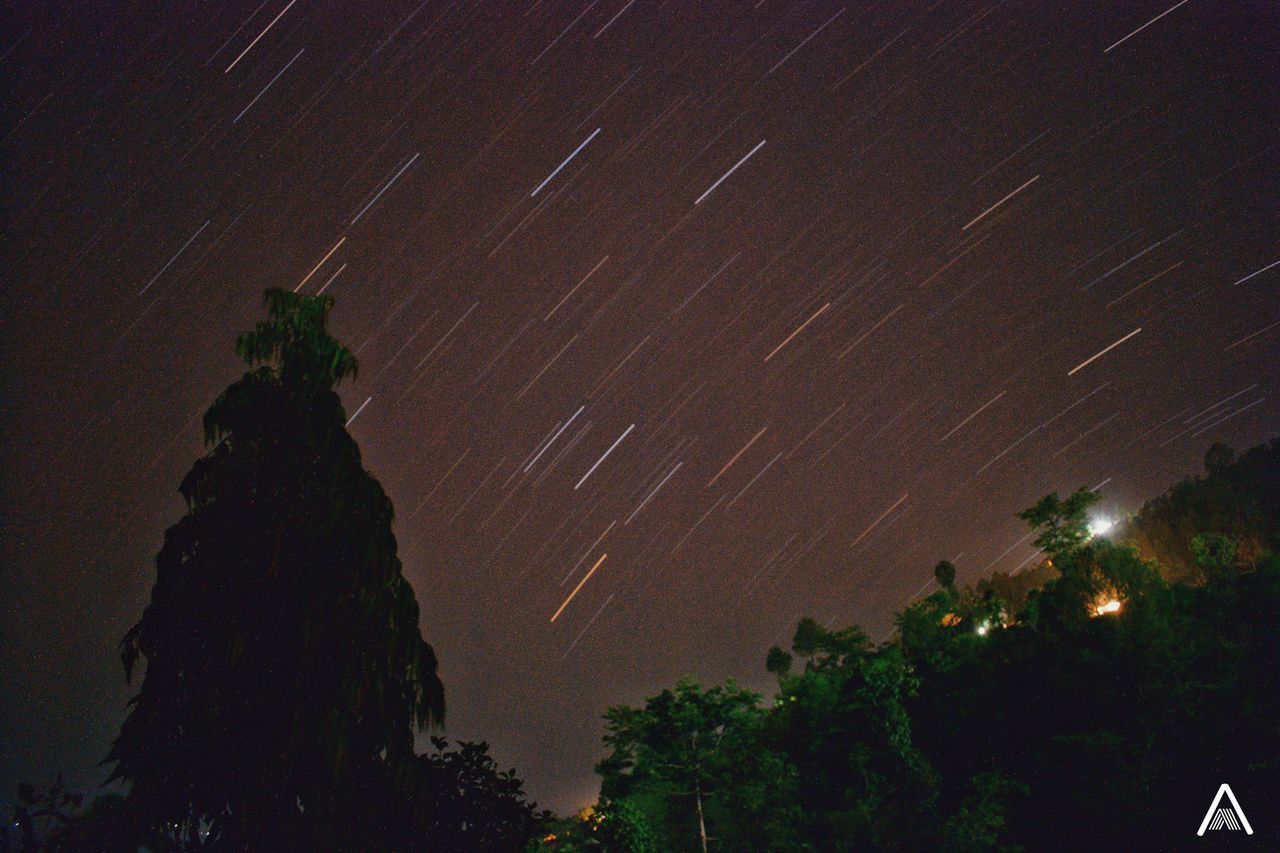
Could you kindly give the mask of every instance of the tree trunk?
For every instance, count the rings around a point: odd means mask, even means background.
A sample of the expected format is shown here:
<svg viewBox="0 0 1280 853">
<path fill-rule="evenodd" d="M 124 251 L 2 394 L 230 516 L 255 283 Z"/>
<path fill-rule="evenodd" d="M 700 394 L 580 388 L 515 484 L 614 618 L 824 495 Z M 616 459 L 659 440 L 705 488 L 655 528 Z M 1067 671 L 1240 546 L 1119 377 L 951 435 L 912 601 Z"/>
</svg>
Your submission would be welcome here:
<svg viewBox="0 0 1280 853">
<path fill-rule="evenodd" d="M 703 813 L 700 787 L 700 783 L 695 779 L 695 791 L 696 805 L 699 823 L 700 838 L 702 853 L 707 853 L 708 847 L 707 841 L 708 841 Z"/>
<path fill-rule="evenodd" d="M 702 853 L 707 853 L 708 843 L 702 804 L 700 777 L 700 762 L 697 751 L 697 734 L 695 730 L 692 734 L 692 741 L 695 761 L 694 774 L 694 788 L 696 808 L 699 822 L 700 841 Z"/>
</svg>

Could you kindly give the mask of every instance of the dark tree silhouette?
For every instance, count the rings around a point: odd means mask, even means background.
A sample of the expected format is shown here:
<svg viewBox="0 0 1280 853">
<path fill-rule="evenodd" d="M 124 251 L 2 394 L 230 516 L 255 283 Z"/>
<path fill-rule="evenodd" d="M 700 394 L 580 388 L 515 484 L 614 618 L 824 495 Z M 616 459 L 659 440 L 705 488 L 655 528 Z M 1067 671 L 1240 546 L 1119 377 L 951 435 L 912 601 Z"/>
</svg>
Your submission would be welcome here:
<svg viewBox="0 0 1280 853">
<path fill-rule="evenodd" d="M 950 561 L 942 560 L 934 567 L 934 576 L 940 587 L 945 590 L 950 590 L 954 588 L 956 569 L 954 565 Z"/>
<path fill-rule="evenodd" d="M 325 330 L 332 299 L 297 295 L 277 289 L 266 292 L 268 319 L 236 341 L 236 351 L 251 369 L 222 393 L 203 418 L 207 452 L 180 484 L 189 512 L 165 533 L 150 604 L 120 645 L 127 677 L 140 657 L 146 660 L 145 678 L 106 761 L 117 763 L 112 776 L 130 782 L 129 805 L 147 827 L 160 827 L 180 844 L 259 849 L 378 848 L 380 833 L 404 822 L 402 792 L 415 773 L 414 731 L 443 720 L 444 698 L 434 653 L 420 633 L 418 604 L 397 559 L 392 505 L 377 481 L 364 469 L 334 386 L 357 371 L 356 358 Z"/>
<path fill-rule="evenodd" d="M 521 781 L 512 770 L 500 771 L 488 752 L 487 742 L 459 742 L 456 749 L 448 749 L 444 738 L 432 737 L 434 751 L 420 755 L 408 822 L 403 828 L 403 837 L 395 849 L 431 851 L 435 853 L 520 853 L 551 819 L 550 812 L 539 812 L 535 804 L 526 798 Z"/>
</svg>

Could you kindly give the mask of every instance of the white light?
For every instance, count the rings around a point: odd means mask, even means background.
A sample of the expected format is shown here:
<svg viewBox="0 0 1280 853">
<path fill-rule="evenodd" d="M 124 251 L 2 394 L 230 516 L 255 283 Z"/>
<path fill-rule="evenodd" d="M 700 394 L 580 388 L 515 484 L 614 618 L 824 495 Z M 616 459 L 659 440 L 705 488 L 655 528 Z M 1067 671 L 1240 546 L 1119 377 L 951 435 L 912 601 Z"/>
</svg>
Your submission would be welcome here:
<svg viewBox="0 0 1280 853">
<path fill-rule="evenodd" d="M 988 622 L 983 622 L 976 627 L 976 633 L 980 636 L 985 636 L 988 632 L 990 627 Z"/>
<path fill-rule="evenodd" d="M 1091 521 L 1088 526 L 1088 531 L 1091 537 L 1102 536 L 1107 534 L 1114 526 L 1114 521 L 1107 518 L 1098 518 Z"/>
</svg>

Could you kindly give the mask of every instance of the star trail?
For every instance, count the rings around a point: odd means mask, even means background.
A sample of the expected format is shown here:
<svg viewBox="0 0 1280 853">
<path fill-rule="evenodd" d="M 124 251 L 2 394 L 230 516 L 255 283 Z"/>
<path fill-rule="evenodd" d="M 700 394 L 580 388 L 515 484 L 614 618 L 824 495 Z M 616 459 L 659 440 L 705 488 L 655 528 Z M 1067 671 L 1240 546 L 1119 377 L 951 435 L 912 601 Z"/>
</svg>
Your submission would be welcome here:
<svg viewBox="0 0 1280 853">
<path fill-rule="evenodd" d="M 760 650 L 785 640 L 801 615 L 887 637 L 893 613 L 927 588 L 935 561 L 955 555 L 961 582 L 1027 565 L 1037 555 L 1015 513 L 1045 494 L 1100 482 L 1108 513 L 1125 514 L 1178 478 L 1196 472 L 1211 441 L 1245 448 L 1274 434 L 1280 419 L 1280 174 L 1276 136 L 1279 11 L 1274 3 L 1200 0 L 1106 4 L 730 2 L 378 2 L 252 0 L 143 8 L 104 3 L 12 4 L 3 12 L 4 398 L 3 784 L 54 776 L 93 786 L 128 697 L 115 646 L 146 603 L 163 532 L 184 510 L 176 487 L 202 448 L 200 414 L 240 371 L 232 345 L 259 317 L 265 287 L 333 296 L 332 331 L 358 355 L 360 376 L 339 388 L 366 465 L 394 500 L 400 556 L 421 604 L 423 633 L 438 651 L 449 703 L 448 736 L 488 740 L 541 804 L 565 811 L 594 800 L 601 711 L 635 701 L 686 674 L 768 687 Z"/>
</svg>

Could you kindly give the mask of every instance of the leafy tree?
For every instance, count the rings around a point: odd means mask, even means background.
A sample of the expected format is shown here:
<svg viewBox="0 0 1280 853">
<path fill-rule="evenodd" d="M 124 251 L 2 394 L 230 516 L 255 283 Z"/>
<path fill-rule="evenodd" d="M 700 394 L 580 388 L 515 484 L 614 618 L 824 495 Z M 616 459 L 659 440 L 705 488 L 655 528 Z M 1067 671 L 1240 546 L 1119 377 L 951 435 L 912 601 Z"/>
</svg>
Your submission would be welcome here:
<svg viewBox="0 0 1280 853">
<path fill-rule="evenodd" d="M 760 695 L 737 687 L 733 682 L 703 690 L 692 678 L 681 679 L 675 687 L 647 700 L 643 708 L 620 706 L 607 709 L 605 743 L 613 752 L 596 768 L 603 778 L 602 795 L 612 801 L 629 800 L 647 810 L 670 841 L 670 849 L 708 849 L 708 843 L 719 830 L 708 817 L 728 790 L 749 778 L 748 768 L 733 760 L 748 754 L 761 718 Z"/>
<path fill-rule="evenodd" d="M 1008 851 L 1022 849 L 1011 841 L 1009 830 L 1009 815 L 1029 792 L 1027 786 L 997 772 L 982 772 L 972 778 L 969 792 L 955 813 L 946 821 L 943 831 L 946 849 L 958 853 L 998 850 Z"/>
<path fill-rule="evenodd" d="M 809 618 L 799 622 L 792 645 L 794 655 L 806 661 L 802 671 L 793 674 L 788 668 L 778 673 L 780 691 L 767 723 L 768 743 L 793 769 L 796 822 L 807 844 L 816 849 L 835 850 L 928 846 L 934 782 L 932 771 L 916 748 L 906 703 L 920 686 L 912 665 L 895 645 L 876 649 L 857 626 L 831 632 Z"/>
<path fill-rule="evenodd" d="M 940 587 L 946 590 L 951 590 L 954 586 L 956 571 L 956 567 L 950 561 L 942 560 L 934 567 L 934 576 Z"/>
<path fill-rule="evenodd" d="M 38 789 L 30 783 L 20 783 L 17 788 L 18 801 L 13 805 L 12 820 L 19 833 L 18 842 L 20 851 L 37 851 L 43 849 L 53 849 L 55 844 L 60 843 L 76 820 L 76 813 L 83 801 L 83 795 L 67 790 L 60 773 L 47 793 Z"/>
<path fill-rule="evenodd" d="M 1217 577 L 1234 568 L 1239 548 L 1239 544 L 1233 536 L 1217 533 L 1195 535 L 1189 545 L 1199 567 L 1210 577 Z"/>
<path fill-rule="evenodd" d="M 1228 469 L 1235 460 L 1234 450 L 1228 446 L 1221 443 L 1214 443 L 1206 453 L 1204 462 L 1206 470 L 1211 475 L 1220 473 Z"/>
<path fill-rule="evenodd" d="M 85 808 L 83 794 L 67 790 L 60 776 L 47 792 L 26 783 L 18 785 L 18 799 L 12 809 L 12 828 L 17 831 L 16 836 L 0 832 L 0 849 L 21 851 L 25 853 L 136 853 L 139 849 L 164 850 L 174 847 L 170 839 L 160 832 L 146 832 L 139 827 L 122 794 L 114 792 L 98 795 Z"/>
<path fill-rule="evenodd" d="M 584 853 L 589 850 L 604 853 L 657 853 L 660 849 L 657 839 L 640 809 L 626 800 L 614 801 L 603 797 L 595 806 L 585 809 L 575 817 L 557 822 L 533 849 L 540 850 L 554 850 L 566 853 Z"/>
<path fill-rule="evenodd" d="M 414 730 L 442 721 L 445 706 L 435 655 L 420 633 L 418 604 L 397 560 L 390 500 L 363 465 L 334 386 L 356 373 L 356 359 L 325 329 L 332 299 L 297 295 L 274 288 L 265 294 L 268 318 L 236 341 L 236 351 L 250 369 L 215 400 L 203 420 L 208 453 L 197 461 L 179 487 L 189 510 L 164 536 L 149 606 L 120 644 L 127 677 L 144 658 L 145 679 L 108 757 L 116 777 L 130 784 L 128 803 L 152 827 L 164 828 L 179 844 L 258 849 L 381 848 L 380 837 L 403 816 L 399 793 L 415 771 Z"/>
<path fill-rule="evenodd" d="M 403 827 L 401 849 L 421 849 L 435 851 L 490 851 L 522 851 L 550 820 L 550 813 L 536 811 L 536 806 L 526 798 L 521 780 L 510 770 L 501 772 L 488 753 L 487 743 L 459 742 L 457 749 L 448 749 L 444 738 L 432 737 L 433 751 L 419 755 L 409 803 L 409 819 Z"/>
<path fill-rule="evenodd" d="M 1055 493 L 1044 497 L 1032 507 L 1018 513 L 1018 517 L 1027 522 L 1040 535 L 1033 541 L 1036 547 L 1055 558 L 1070 552 L 1089 539 L 1087 510 L 1100 500 L 1100 495 L 1082 487 L 1063 500 Z"/>
<path fill-rule="evenodd" d="M 1166 577 L 1197 582 L 1204 579 L 1204 570 L 1191 544 L 1197 535 L 1215 533 L 1232 537 L 1238 546 L 1234 567 L 1242 572 L 1256 566 L 1267 554 L 1280 551 L 1280 438 L 1275 438 L 1236 457 L 1228 447 L 1215 444 L 1205 456 L 1205 475 L 1181 481 L 1163 494 L 1145 503 L 1138 513 L 1124 525 L 1123 538 L 1136 546 L 1145 559 L 1158 561 Z"/>
<path fill-rule="evenodd" d="M 1044 559 L 1029 566 L 1024 570 L 1011 573 L 996 571 L 988 578 L 980 578 L 975 585 L 978 593 L 984 595 L 988 592 L 995 598 L 1004 603 L 1008 616 L 1016 618 L 1024 611 L 1031 593 L 1043 587 L 1050 581 L 1058 577 L 1059 573 L 1050 560 Z"/>
<path fill-rule="evenodd" d="M 1250 801 L 1265 803 L 1280 797 L 1280 558 L 1256 539 L 1238 550 L 1240 529 L 1267 530 L 1266 519 L 1280 516 L 1279 469 L 1280 441 L 1233 460 L 1229 452 L 1212 453 L 1209 477 L 1175 489 L 1179 525 L 1201 519 L 1205 527 L 1184 526 L 1185 543 L 1212 576 L 1209 584 L 1170 584 L 1163 569 L 1127 541 L 1088 536 L 1084 513 L 1096 497 L 1083 490 L 1063 499 L 1051 494 L 1023 513 L 1051 557 L 1031 574 L 1042 586 L 991 582 L 960 590 L 944 563 L 935 572 L 941 588 L 897 615 L 897 635 L 876 647 L 857 626 L 832 631 L 810 618 L 798 623 L 790 651 L 771 647 L 764 664 L 778 679 L 778 695 L 746 735 L 718 747 L 715 763 L 739 772 L 718 775 L 706 806 L 711 846 L 723 850 L 1000 850 L 1181 849 L 1219 781 L 1225 778 Z M 690 807 L 678 812 L 680 783 L 643 786 L 639 780 L 681 763 L 664 758 L 687 738 L 686 729 L 646 717 L 647 708 L 611 710 L 611 733 L 632 725 L 645 736 L 615 739 L 615 752 L 600 767 L 608 793 L 650 810 L 662 849 L 689 849 Z M 1010 622 L 1000 589 L 1026 598 L 1023 615 Z"/>
</svg>

